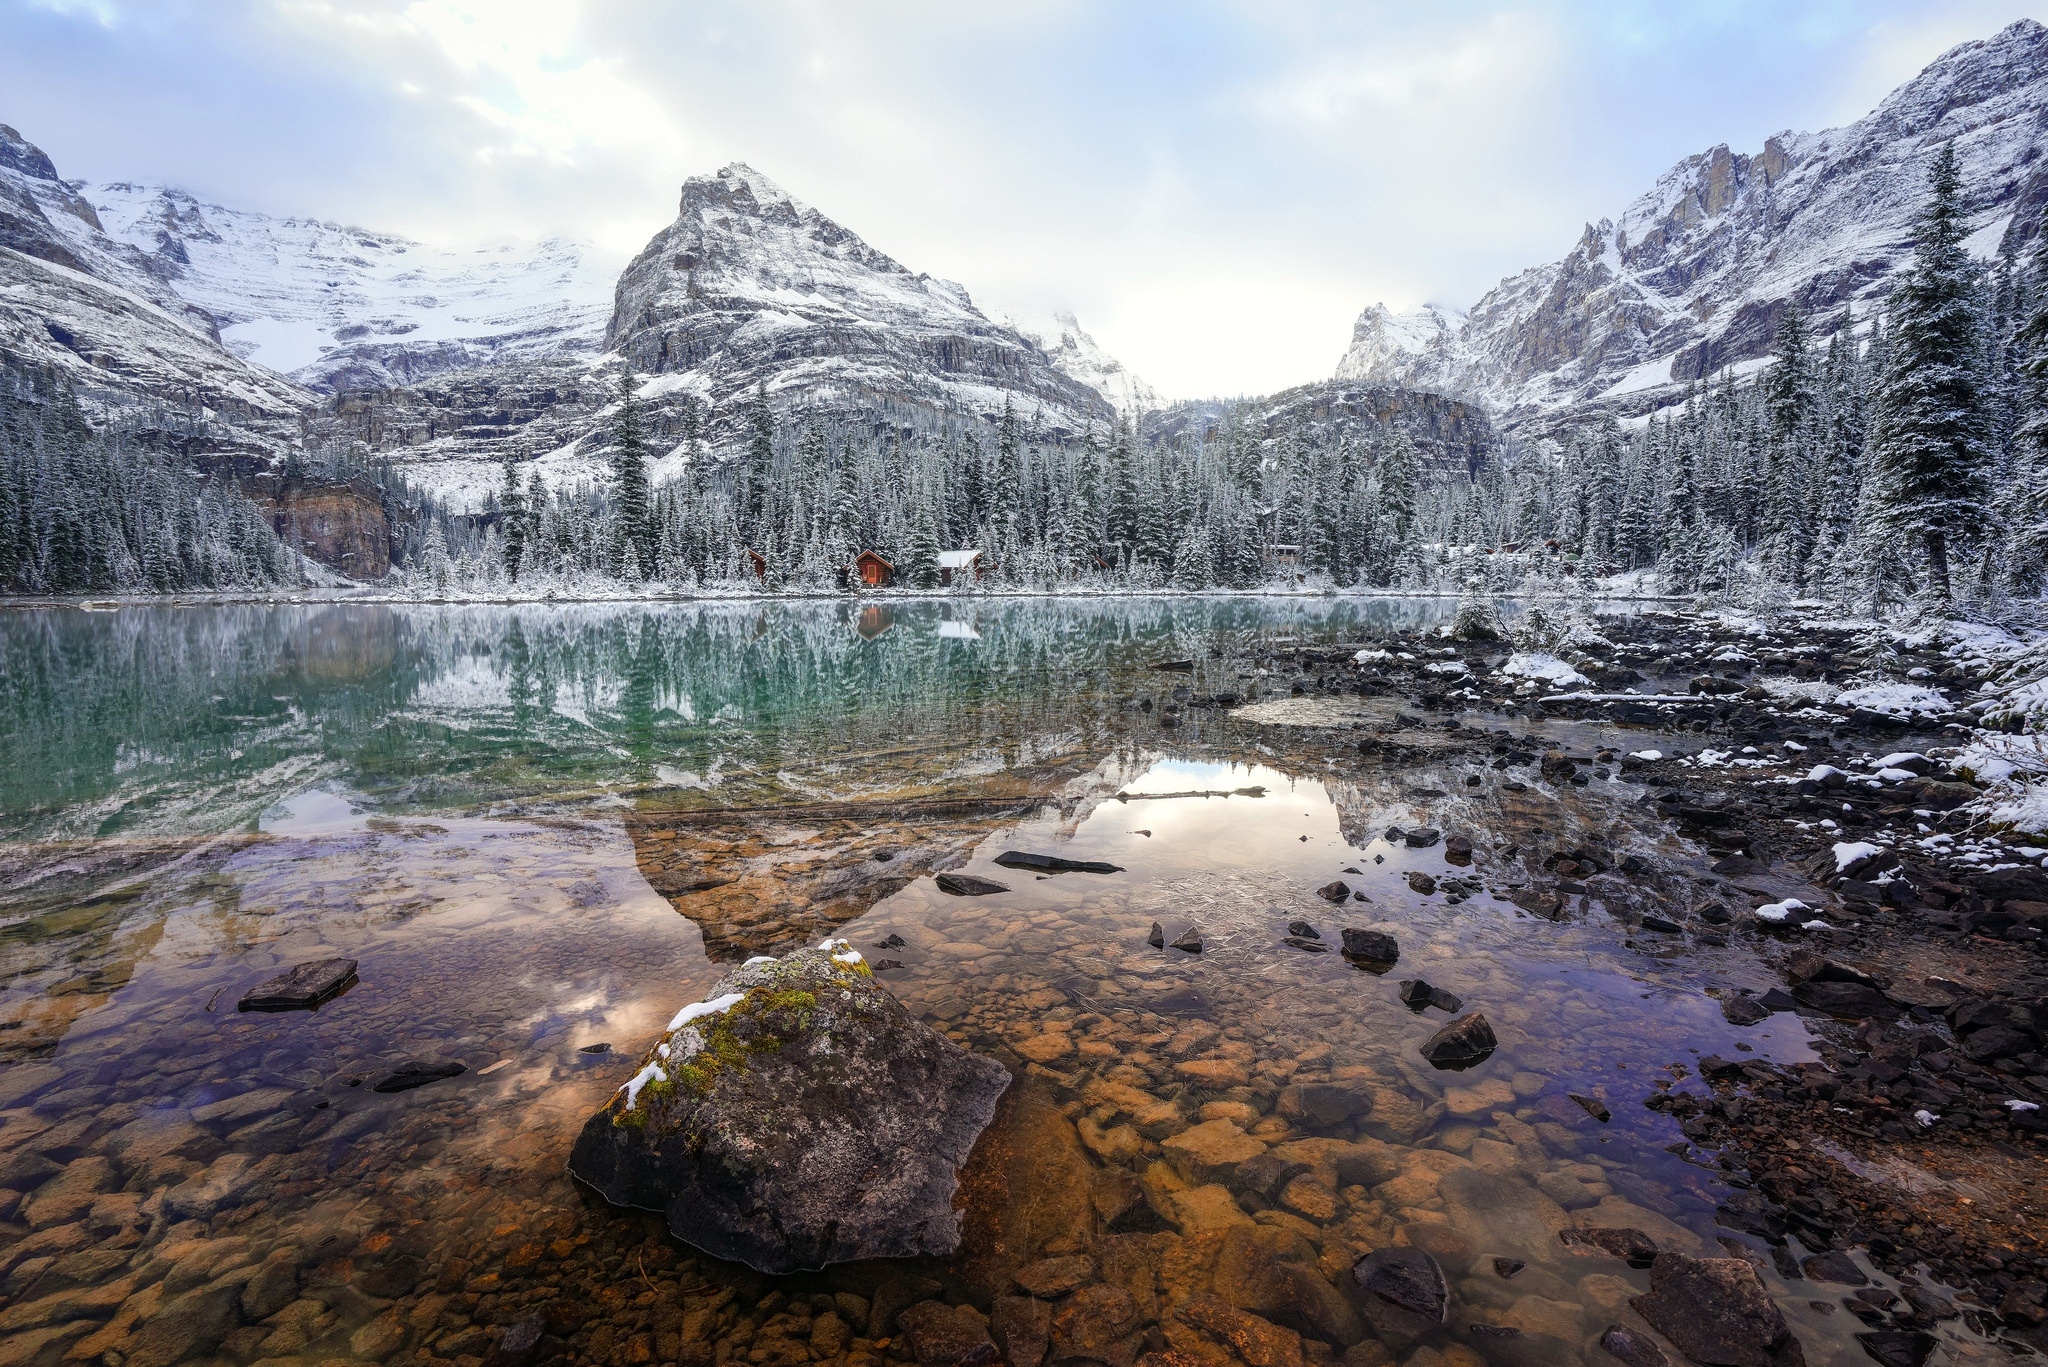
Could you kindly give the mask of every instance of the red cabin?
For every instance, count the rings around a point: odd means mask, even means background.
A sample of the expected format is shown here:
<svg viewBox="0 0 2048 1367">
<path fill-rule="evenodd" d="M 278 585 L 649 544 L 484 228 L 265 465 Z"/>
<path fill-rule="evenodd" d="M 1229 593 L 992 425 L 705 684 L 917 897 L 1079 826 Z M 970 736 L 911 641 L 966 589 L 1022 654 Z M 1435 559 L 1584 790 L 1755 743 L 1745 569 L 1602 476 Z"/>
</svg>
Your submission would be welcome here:
<svg viewBox="0 0 2048 1367">
<path fill-rule="evenodd" d="M 855 559 L 854 566 L 862 583 L 869 587 L 883 587 L 889 584 L 893 575 L 893 565 L 872 551 L 863 551 Z"/>
</svg>

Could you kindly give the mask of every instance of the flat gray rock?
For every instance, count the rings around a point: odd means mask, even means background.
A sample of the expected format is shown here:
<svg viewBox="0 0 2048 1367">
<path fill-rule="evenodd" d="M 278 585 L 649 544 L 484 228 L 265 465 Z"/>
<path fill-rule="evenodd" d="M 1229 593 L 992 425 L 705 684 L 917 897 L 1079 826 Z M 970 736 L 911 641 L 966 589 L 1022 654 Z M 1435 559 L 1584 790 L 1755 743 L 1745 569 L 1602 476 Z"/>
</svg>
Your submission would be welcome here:
<svg viewBox="0 0 2048 1367">
<path fill-rule="evenodd" d="M 238 1003 L 238 1011 L 264 1011 L 311 1010 L 338 995 L 357 980 L 357 961 L 349 958 L 330 958 L 300 964 L 268 980 L 244 994 Z"/>
<path fill-rule="evenodd" d="M 703 1251 L 778 1275 L 851 1260 L 948 1254 L 959 1244 L 962 1213 L 952 1208 L 959 1172 L 1010 1080 L 1001 1064 L 962 1048 L 921 1022 L 872 978 L 867 963 L 842 939 L 747 964 L 718 982 L 705 1000 L 680 1011 L 634 1075 L 586 1124 L 568 1160 L 571 1172 L 616 1204 L 664 1213 L 673 1234 Z"/>
</svg>

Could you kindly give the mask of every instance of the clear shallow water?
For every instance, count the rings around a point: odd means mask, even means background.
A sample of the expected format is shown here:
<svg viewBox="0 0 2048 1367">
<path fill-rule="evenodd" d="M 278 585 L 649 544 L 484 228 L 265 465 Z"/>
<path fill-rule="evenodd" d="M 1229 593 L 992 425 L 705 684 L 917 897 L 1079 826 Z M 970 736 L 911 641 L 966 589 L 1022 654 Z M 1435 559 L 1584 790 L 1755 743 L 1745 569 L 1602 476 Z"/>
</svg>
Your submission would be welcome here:
<svg viewBox="0 0 2048 1367">
<path fill-rule="evenodd" d="M 1172 729 L 1134 700 L 1255 685 L 1261 648 L 1282 640 L 1354 641 L 1445 614 L 1444 602 L 1132 602 L 608 608 L 218 608 L 0 614 L 0 859 L 0 1160 L 12 1175 L 1 1199 L 0 1328 L 17 1360 L 335 1359 L 479 1356 L 495 1328 L 537 1308 L 600 1297 L 574 1342 L 587 1358 L 665 1359 L 663 1315 L 620 1285 L 690 1304 L 757 1281 L 669 1254 L 643 1221 L 594 1205 L 561 1170 L 571 1139 L 677 1006 L 700 996 L 734 959 L 840 926 L 914 1010 L 1017 1067 L 1025 1168 L 1099 1185 L 1120 1169 L 1145 1189 L 1157 1291 L 1169 1303 L 1222 1285 L 1254 1221 L 1327 1276 L 1390 1242 L 1428 1246 L 1453 1277 L 1452 1328 L 1404 1361 L 1497 1360 L 1502 1344 L 1471 1325 L 1515 1326 L 1552 1361 L 1603 1360 L 1589 1345 L 1647 1279 L 1616 1262 L 1568 1257 L 1553 1236 L 1562 1223 L 1631 1225 L 1686 1251 L 1718 1252 L 1713 1211 L 1728 1191 L 1666 1118 L 1639 1105 L 1666 1067 L 1744 1044 L 1787 1062 L 1809 1056 L 1796 1017 L 1736 1032 L 1704 989 L 1766 983 L 1742 948 L 1636 949 L 1610 911 L 1693 897 L 1694 855 L 1637 813 L 1631 784 L 1510 792 L 1424 733 L 1400 766 L 1359 757 L 1340 734 L 1194 712 Z M 1656 858 L 1658 875 L 1601 887 L 1597 904 L 1554 924 L 1481 890 L 1458 904 L 1410 890 L 1410 870 L 1510 886 L 1545 852 L 1586 841 Z M 1319 1188 L 1290 1201 L 1232 1198 L 1214 1170 L 1162 1140 L 1217 1121 L 1302 1160 Z M 1422 976 L 1490 1016 L 1503 1045 L 1478 1069 L 1438 1073 L 1416 1051 L 1446 1015 L 1409 1012 L 1394 991 Z M 360 983 L 315 1014 L 236 1015 L 235 998 L 282 966 L 339 953 L 359 960 Z M 1403 958 L 1384 978 L 1280 942 L 1290 919 L 1392 931 Z M 971 1246 L 939 1275 L 986 1306 L 994 1231 L 1023 1198 L 969 1182 Z M 1853 1320 L 1770 1276 L 1813 1361 L 1862 1361 Z M 1103 1211 L 1048 1195 L 1026 1240 L 1033 1254 L 1107 1249 Z M 1283 1088 L 1321 1079 L 1369 1091 L 1371 1114 L 1333 1125 L 1286 1113 Z M 1371 1186 L 1344 1181 L 1314 1146 L 1331 1139 L 1392 1145 L 1397 1168 Z M 1010 847 L 1111 860 L 1123 874 L 1039 879 L 992 863 Z M 1380 837 L 1422 820 L 1476 838 L 1470 867 Z M 365 1084 L 405 1061 L 458 1059 L 463 1076 L 392 1096 Z M 958 866 L 1011 885 L 995 898 L 948 898 L 924 874 Z M 800 1294 L 873 1293 L 872 1272 L 793 1282 Z M 1202 932 L 1199 956 L 1147 945 L 1151 923 Z M 1313 891 L 1340 874 L 1371 901 L 1334 909 Z M 1164 658 L 1199 661 L 1193 677 L 1147 669 Z M 1512 1282 L 1492 1273 L 1494 1255 L 1530 1263 Z M 1150 797 L 1258 787 L 1262 797 Z M 1568 1097 L 1604 1099 L 1604 1126 Z"/>
</svg>

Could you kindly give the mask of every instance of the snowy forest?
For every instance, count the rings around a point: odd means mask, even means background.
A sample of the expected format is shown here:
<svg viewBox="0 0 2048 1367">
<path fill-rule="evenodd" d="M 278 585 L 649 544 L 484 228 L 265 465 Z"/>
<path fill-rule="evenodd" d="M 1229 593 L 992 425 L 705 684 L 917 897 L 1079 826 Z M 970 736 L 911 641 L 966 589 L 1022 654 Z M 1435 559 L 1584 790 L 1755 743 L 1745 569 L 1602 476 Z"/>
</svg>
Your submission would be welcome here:
<svg viewBox="0 0 2048 1367">
<path fill-rule="evenodd" d="M 1257 400 L 1233 406 L 1196 438 L 1148 441 L 1133 421 L 1064 444 L 1045 441 L 1011 409 L 995 422 L 894 437 L 775 412 L 763 391 L 750 398 L 743 448 L 715 454 L 703 438 L 704 414 L 685 409 L 680 476 L 657 486 L 633 376 L 624 376 L 606 435 L 606 480 L 550 489 L 532 464 L 506 464 L 501 486 L 481 510 L 458 512 L 410 499 L 397 528 L 403 586 L 428 594 L 683 593 L 739 588 L 811 593 L 855 590 L 854 557 L 869 550 L 889 563 L 892 588 L 938 588 L 943 550 L 979 549 L 982 588 L 1056 591 L 1302 587 L 1514 591 L 1527 576 L 1573 576 L 1590 588 L 1755 602 L 1807 597 L 1880 613 L 1908 605 L 1981 611 L 2040 592 L 2048 561 L 2048 251 L 1983 264 L 1970 257 L 1956 160 L 1945 150 L 1932 170 L 1911 264 L 1876 317 L 1831 317 L 1821 338 L 1795 303 L 1784 311 L 1768 362 L 1727 372 L 1650 419 L 1586 421 L 1566 441 L 1513 444 L 1471 478 L 1428 471 L 1398 432 L 1378 445 L 1298 424 L 1272 438 Z M 20 593 L 207 588 L 299 582 L 304 560 L 229 482 L 200 479 L 135 444 L 118 423 L 94 431 L 75 401 L 17 381 L 0 392 L 0 590 Z"/>
</svg>

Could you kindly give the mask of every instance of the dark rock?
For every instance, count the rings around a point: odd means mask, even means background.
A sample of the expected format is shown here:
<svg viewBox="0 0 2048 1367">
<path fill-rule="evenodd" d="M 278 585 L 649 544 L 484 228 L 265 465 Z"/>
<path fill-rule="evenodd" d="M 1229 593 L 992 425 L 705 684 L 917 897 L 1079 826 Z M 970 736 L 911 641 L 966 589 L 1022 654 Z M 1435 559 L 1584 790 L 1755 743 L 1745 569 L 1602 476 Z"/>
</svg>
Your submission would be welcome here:
<svg viewBox="0 0 2048 1367">
<path fill-rule="evenodd" d="M 610 1053 L 611 1045 L 607 1042 L 600 1042 L 584 1046 L 579 1049 L 581 1053 L 597 1055 Z"/>
<path fill-rule="evenodd" d="M 906 942 L 900 934 L 893 933 L 874 944 L 876 948 L 893 949 L 905 947 Z"/>
<path fill-rule="evenodd" d="M 1623 1227 L 1584 1227 L 1566 1229 L 1560 1232 L 1560 1240 L 1566 1247 L 1582 1254 L 1600 1254 L 1625 1260 L 1631 1267 L 1646 1268 L 1651 1266 L 1658 1255 L 1657 1245 L 1648 1235 L 1638 1229 Z"/>
<path fill-rule="evenodd" d="M 1829 982 L 1853 984 L 1873 989 L 1882 988 L 1882 983 L 1862 971 L 1827 958 L 1810 950 L 1801 949 L 1794 952 L 1787 961 L 1787 976 L 1795 985 L 1806 982 Z"/>
<path fill-rule="evenodd" d="M 1388 965 L 1398 962 L 1399 950 L 1395 937 L 1384 932 L 1346 927 L 1341 932 L 1342 950 L 1347 957 Z"/>
<path fill-rule="evenodd" d="M 1289 922 L 1287 929 L 1289 936 L 1314 940 L 1319 940 L 1321 937 L 1318 931 L 1309 923 L 1303 920 L 1295 920 Z"/>
<path fill-rule="evenodd" d="M 1811 1280 L 1822 1283 L 1855 1287 L 1868 1286 L 1868 1278 L 1847 1253 L 1838 1250 L 1806 1258 L 1801 1268 L 1803 1275 Z"/>
<path fill-rule="evenodd" d="M 1696 909 L 1695 914 L 1698 918 L 1710 924 L 1721 925 L 1730 924 L 1734 919 L 1734 914 L 1724 903 L 1717 901 L 1708 901 Z"/>
<path fill-rule="evenodd" d="M 1960 1052 L 1972 1062 L 1981 1063 L 2015 1056 L 2030 1050 L 2033 1044 L 2031 1036 L 2009 1026 L 1995 1026 L 1969 1034 L 1958 1047 Z"/>
<path fill-rule="evenodd" d="M 1421 1048 L 1422 1055 L 1438 1069 L 1460 1069 L 1476 1065 L 1491 1055 L 1499 1042 L 1485 1015 L 1474 1012 L 1448 1024 L 1434 1034 Z"/>
<path fill-rule="evenodd" d="M 971 1306 L 950 1307 L 937 1300 L 925 1300 L 903 1310 L 895 1317 L 919 1367 L 994 1367 L 1002 1358 L 989 1332 L 988 1321 Z"/>
<path fill-rule="evenodd" d="M 1155 921 L 1151 926 L 1147 939 L 1149 944 L 1155 948 L 1163 948 L 1165 944 L 1165 939 L 1162 927 Z"/>
<path fill-rule="evenodd" d="M 1701 675 L 1689 681 L 1688 692 L 1694 695 L 1725 695 L 1741 693 L 1745 690 L 1745 685 L 1733 680 L 1726 679 L 1711 675 Z"/>
<path fill-rule="evenodd" d="M 1404 830 L 1403 839 L 1408 848 L 1425 848 L 1435 845 L 1441 838 L 1441 832 L 1435 828 L 1427 827 L 1421 827 Z"/>
<path fill-rule="evenodd" d="M 1683 927 L 1677 923 L 1659 915 L 1647 913 L 1642 916 L 1639 924 L 1642 929 L 1660 933 L 1673 934 L 1682 933 Z"/>
<path fill-rule="evenodd" d="M 1097 1283 L 1079 1290 L 1053 1313 L 1051 1357 L 1057 1361 L 1082 1359 L 1105 1364 L 1109 1367 L 1126 1367 L 1134 1362 L 1143 1341 L 1144 1320 L 1131 1293 L 1122 1286 Z"/>
<path fill-rule="evenodd" d="M 1851 982 L 1807 981 L 1795 987 L 1793 995 L 1801 1004 L 1836 1016 L 1861 1018 L 1882 1012 L 1890 1013 L 1893 1009 L 1881 992 L 1871 987 Z"/>
<path fill-rule="evenodd" d="M 1455 862 L 1469 860 L 1474 850 L 1473 840 L 1461 834 L 1455 834 L 1446 837 L 1444 841 L 1444 852 L 1446 859 Z M 1472 781 L 1477 782 L 1476 776 Z"/>
<path fill-rule="evenodd" d="M 373 1084 L 372 1090 L 379 1093 L 397 1093 L 422 1087 L 434 1082 L 458 1076 L 466 1072 L 466 1066 L 457 1060 L 417 1060 L 408 1063 L 382 1077 Z"/>
<path fill-rule="evenodd" d="M 1191 953 L 1201 953 L 1204 947 L 1202 938 L 1197 928 L 1189 927 L 1171 942 L 1171 947 Z"/>
<path fill-rule="evenodd" d="M 1795 1010 L 1798 1004 L 1797 1000 L 1782 988 L 1772 987 L 1756 998 L 1760 1004 L 1768 1008 L 1774 1013 Z"/>
<path fill-rule="evenodd" d="M 1608 1327 L 1597 1343 L 1602 1349 L 1628 1367 L 1670 1367 L 1669 1359 L 1655 1342 L 1639 1332 L 1622 1325 L 1616 1324 Z"/>
<path fill-rule="evenodd" d="M 1008 885 L 997 881 L 966 874 L 948 872 L 938 874 L 935 881 L 940 891 L 957 896 L 984 896 L 1011 891 Z"/>
<path fill-rule="evenodd" d="M 1527 1263 L 1523 1260 L 1497 1256 L 1492 1259 L 1492 1265 L 1496 1275 L 1505 1281 L 1511 1279 L 1527 1267 Z"/>
<path fill-rule="evenodd" d="M 1420 1011 L 1432 1006 L 1453 1014 L 1462 1008 L 1462 1000 L 1457 995 L 1432 985 L 1422 980 L 1408 980 L 1401 983 L 1398 990 L 1402 1001 L 1412 1009 Z"/>
<path fill-rule="evenodd" d="M 1414 1338 L 1446 1322 L 1449 1291 L 1443 1270 L 1427 1252 L 1415 1247 L 1392 1247 L 1370 1253 L 1353 1265 L 1347 1277 L 1348 1289 L 1364 1318 L 1380 1336 L 1397 1339 Z"/>
<path fill-rule="evenodd" d="M 1411 890 L 1421 895 L 1426 896 L 1434 894 L 1438 886 L 1437 879 L 1424 871 L 1414 870 L 1406 873 L 1406 881 Z"/>
<path fill-rule="evenodd" d="M 1285 1159 L 1268 1152 L 1239 1163 L 1229 1176 L 1229 1184 L 1237 1190 L 1250 1192 L 1267 1201 L 1277 1200 L 1279 1193 L 1294 1177 L 1310 1170 L 1306 1163 Z"/>
<path fill-rule="evenodd" d="M 1893 1329 L 1858 1333 L 1855 1337 L 1871 1358 L 1887 1367 L 1921 1367 L 1929 1360 L 1938 1340 L 1923 1331 Z"/>
<path fill-rule="evenodd" d="M 1672 1253 L 1659 1253 L 1651 1268 L 1651 1291 L 1632 1299 L 1631 1306 L 1687 1356 L 1704 1367 L 1804 1367 L 1803 1350 L 1752 1264 L 1740 1258 L 1696 1259 Z"/>
<path fill-rule="evenodd" d="M 1312 939 L 1300 936 L 1290 935 L 1282 938 L 1282 943 L 1292 948 L 1306 952 L 1317 953 L 1329 953 L 1329 946 L 1318 939 Z"/>
<path fill-rule="evenodd" d="M 1077 872 L 1099 874 L 1110 874 L 1123 871 L 1122 866 L 1099 861 L 1082 861 L 1047 855 L 1014 851 L 1007 851 L 994 860 L 999 866 L 1048 873 Z"/>
<path fill-rule="evenodd" d="M 900 970 L 904 966 L 901 961 L 890 957 L 883 957 L 870 961 L 871 971 L 878 972 Z"/>
<path fill-rule="evenodd" d="M 1611 1113 L 1607 1106 L 1596 1098 L 1576 1093 L 1569 1093 L 1569 1099 L 1578 1105 L 1592 1117 L 1602 1123 L 1608 1123 L 1611 1119 Z"/>
<path fill-rule="evenodd" d="M 311 1010 L 339 995 L 357 981 L 357 960 L 345 958 L 332 958 L 302 963 L 248 991 L 238 1002 L 238 1011 L 265 1011 Z"/>
<path fill-rule="evenodd" d="M 1341 903 L 1349 899 L 1351 895 L 1351 889 L 1339 879 L 1316 889 L 1316 895 L 1333 903 Z"/>
<path fill-rule="evenodd" d="M 541 1315 L 529 1315 L 507 1326 L 484 1359 L 484 1367 L 530 1367 L 540 1356 L 541 1342 L 547 1325 Z"/>
<path fill-rule="evenodd" d="M 1724 1019 L 1733 1025 L 1742 1026 L 1754 1025 L 1768 1018 L 1774 1013 L 1754 997 L 1739 995 L 1732 995 L 1723 999 L 1720 1004 Z"/>
<path fill-rule="evenodd" d="M 775 1275 L 855 1259 L 949 1254 L 959 1244 L 961 1213 L 952 1209 L 959 1171 L 1010 1080 L 1000 1063 L 970 1053 L 913 1017 L 839 940 L 740 967 L 711 989 L 724 1010 L 684 1010 L 636 1076 L 587 1121 L 570 1155 L 571 1172 L 617 1204 L 665 1213 L 672 1233 L 707 1252 Z"/>
</svg>

